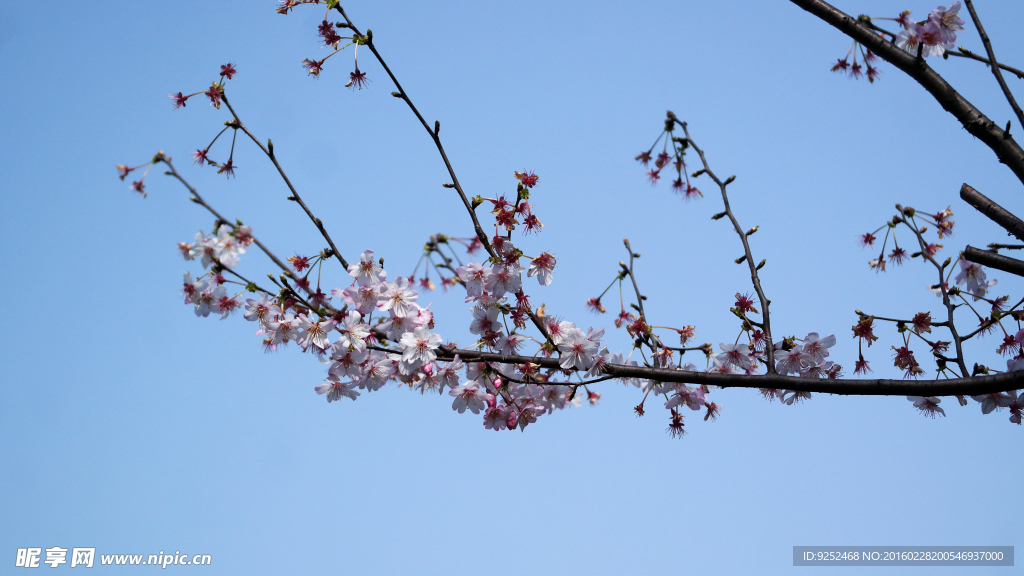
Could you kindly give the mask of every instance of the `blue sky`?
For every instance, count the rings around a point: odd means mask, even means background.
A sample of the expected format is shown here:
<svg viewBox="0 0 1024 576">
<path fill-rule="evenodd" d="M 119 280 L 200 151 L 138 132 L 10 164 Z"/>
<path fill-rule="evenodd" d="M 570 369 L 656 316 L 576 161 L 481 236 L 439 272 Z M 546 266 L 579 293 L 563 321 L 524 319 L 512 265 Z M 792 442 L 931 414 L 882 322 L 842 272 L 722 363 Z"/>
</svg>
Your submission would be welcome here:
<svg viewBox="0 0 1024 576">
<path fill-rule="evenodd" d="M 319 81 L 306 76 L 299 62 L 322 55 L 315 38 L 319 7 L 278 16 L 271 1 L 182 1 L 170 3 L 9 3 L 0 22 L 1 234 L 6 266 L 0 399 L 0 562 L 11 567 L 17 547 L 96 547 L 99 554 L 211 553 L 211 573 L 489 574 L 506 572 L 623 574 L 692 569 L 700 573 L 790 574 L 793 545 L 1021 545 L 1020 433 L 1003 412 L 983 417 L 978 406 L 943 402 L 948 418 L 923 419 L 904 398 L 816 397 L 800 406 L 771 405 L 751 390 L 723 390 L 711 396 L 725 407 L 717 423 L 691 418 L 684 440 L 669 439 L 662 409 L 634 418 L 639 392 L 609 383 L 598 406 L 565 410 L 515 434 L 484 431 L 479 417 L 452 412 L 449 399 L 394 388 L 329 405 L 313 392 L 324 366 L 294 350 L 267 356 L 242 317 L 197 319 L 177 296 L 185 263 L 174 248 L 213 222 L 173 180 L 155 173 L 147 178 L 149 198 L 141 199 L 116 178 L 115 163 L 140 164 L 162 149 L 218 211 L 243 221 L 281 256 L 316 253 L 324 243 L 255 147 L 239 139 L 232 181 L 187 161 L 230 117 L 197 100 L 174 112 L 166 94 L 205 89 L 225 61 L 238 63 L 228 94 L 242 119 L 261 139 L 273 138 L 278 159 L 350 261 L 368 247 L 384 258 L 391 275 L 410 273 L 429 234 L 469 235 L 468 220 L 429 139 L 367 51 L 359 61 L 373 82 L 361 92 L 345 90 L 350 55 L 332 57 Z M 542 178 L 532 197 L 545 230 L 519 242 L 527 254 L 547 250 L 559 257 L 553 285 L 530 293 L 550 311 L 584 326 L 607 326 L 609 347 L 625 351 L 629 340 L 582 306 L 616 274 L 625 236 L 642 255 L 637 270 L 655 324 L 696 326 L 699 342 L 732 342 L 737 332 L 732 295 L 751 290 L 735 233 L 709 216 L 721 210 L 720 198 L 683 203 L 664 184 L 651 188 L 633 158 L 658 135 L 667 108 L 686 121 L 717 173 L 737 176 L 729 197 L 743 227 L 761 226 L 751 240 L 778 334 L 836 333 L 832 357 L 853 372 L 855 309 L 888 317 L 939 309 L 927 286 L 935 275 L 918 262 L 876 275 L 855 240 L 893 216 L 895 202 L 932 213 L 951 205 L 958 225 L 943 254 L 1004 239 L 1003 232 L 958 199 L 964 181 L 1020 215 L 1020 183 L 912 81 L 884 63 L 880 82 L 851 81 L 827 70 L 851 45 L 846 37 L 787 2 L 524 2 L 403 2 L 345 4 L 356 25 L 374 30 L 374 41 L 428 122 L 439 119 L 445 148 L 467 192 L 487 196 L 514 192 L 513 170 L 535 170 Z M 998 125 L 1012 116 L 984 65 L 951 59 L 931 63 Z M 1001 61 L 1024 65 L 1018 3 L 996 0 L 978 6 Z M 444 338 L 468 343 L 469 308 L 456 293 L 423 293 Z M 896 332 L 879 330 L 880 341 L 866 353 L 878 377 L 901 377 L 890 363 Z M 847 13 L 892 16 L 907 8 L 922 19 L 934 4 L 837 3 Z M 994 336 L 971 346 L 969 360 L 1000 367 Z M 257 279 L 274 270 L 268 260 L 250 250 L 240 269 Z M 996 292 L 1020 299 L 1022 282 L 997 272 Z M 957 42 L 976 52 L 984 50 L 970 26 Z M 346 275 L 325 266 L 325 285 L 344 287 Z"/>
</svg>

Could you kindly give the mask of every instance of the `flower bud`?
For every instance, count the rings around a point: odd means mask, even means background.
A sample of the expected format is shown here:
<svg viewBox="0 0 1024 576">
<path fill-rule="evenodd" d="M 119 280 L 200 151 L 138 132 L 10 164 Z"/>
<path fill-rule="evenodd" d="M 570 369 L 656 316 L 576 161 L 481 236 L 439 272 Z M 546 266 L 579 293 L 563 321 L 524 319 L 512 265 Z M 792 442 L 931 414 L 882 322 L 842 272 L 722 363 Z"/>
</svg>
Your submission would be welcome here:
<svg viewBox="0 0 1024 576">
<path fill-rule="evenodd" d="M 506 420 L 506 424 L 509 430 L 514 430 L 518 423 L 518 413 L 514 408 L 510 408 L 507 415 Z"/>
</svg>

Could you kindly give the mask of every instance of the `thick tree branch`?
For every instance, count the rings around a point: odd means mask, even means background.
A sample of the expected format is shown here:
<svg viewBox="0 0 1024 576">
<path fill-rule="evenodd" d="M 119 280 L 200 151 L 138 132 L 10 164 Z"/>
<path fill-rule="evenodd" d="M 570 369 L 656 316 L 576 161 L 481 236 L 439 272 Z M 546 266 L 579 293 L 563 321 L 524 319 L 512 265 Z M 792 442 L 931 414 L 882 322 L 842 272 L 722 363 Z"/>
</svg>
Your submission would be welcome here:
<svg viewBox="0 0 1024 576">
<path fill-rule="evenodd" d="M 711 385 L 727 388 L 761 388 L 848 395 L 939 396 L 968 395 L 978 395 L 1016 390 L 1024 387 L 1024 372 L 1014 372 L 968 378 L 922 381 L 874 379 L 860 380 L 807 378 L 774 374 L 756 375 L 732 375 L 709 372 L 693 372 L 669 369 L 607 364 L 603 371 L 612 377 L 648 379 L 659 382 L 680 382 Z M 456 354 L 465 362 L 485 362 L 509 364 L 523 364 L 532 363 L 546 369 L 559 369 L 559 359 L 516 356 L 441 347 L 437 351 L 439 360 L 452 360 Z"/>
<path fill-rule="evenodd" d="M 967 261 L 986 266 L 1019 276 L 1024 276 L 1024 261 L 1009 257 L 1000 255 L 993 252 L 978 249 L 971 246 L 967 246 L 964 252 L 964 257 Z"/>
<path fill-rule="evenodd" d="M 1024 184 L 1024 151 L 1014 139 L 962 96 L 922 59 L 908 53 L 854 18 L 821 0 L 789 0 L 794 4 L 816 16 L 858 42 L 914 79 L 926 89 L 944 109 L 955 117 L 969 133 L 978 138 L 994 152 L 1000 162 L 1006 164 L 1019 180 Z"/>
<path fill-rule="evenodd" d="M 1003 77 L 999 67 L 989 38 L 979 18 L 971 0 L 964 0 L 976 28 L 986 49 L 990 64 L 990 68 L 996 79 L 1004 95 L 1015 114 L 1021 126 L 1024 127 L 1024 114 L 1015 99 Z"/>
<path fill-rule="evenodd" d="M 1010 234 L 1024 241 L 1024 222 L 998 204 L 993 201 L 969 185 L 964 182 L 960 192 L 961 198 L 984 215 L 1002 227 Z"/>
</svg>

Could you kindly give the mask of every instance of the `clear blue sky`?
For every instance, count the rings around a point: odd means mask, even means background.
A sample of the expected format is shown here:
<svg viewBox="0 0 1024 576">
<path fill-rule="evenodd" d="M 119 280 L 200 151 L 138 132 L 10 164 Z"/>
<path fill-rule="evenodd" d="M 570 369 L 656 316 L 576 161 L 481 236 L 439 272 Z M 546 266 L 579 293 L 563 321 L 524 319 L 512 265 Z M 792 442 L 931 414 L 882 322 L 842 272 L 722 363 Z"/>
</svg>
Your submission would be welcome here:
<svg viewBox="0 0 1024 576">
<path fill-rule="evenodd" d="M 923 419 L 904 398 L 816 397 L 801 406 L 779 406 L 746 389 L 713 392 L 724 411 L 717 423 L 691 418 L 684 440 L 669 439 L 663 409 L 634 418 L 639 392 L 609 383 L 599 406 L 565 410 L 520 433 L 484 431 L 479 417 L 452 412 L 449 397 L 425 396 L 394 388 L 329 405 L 313 392 L 324 366 L 296 351 L 264 355 L 251 323 L 196 318 L 177 296 L 185 264 L 174 248 L 213 221 L 168 177 L 150 174 L 145 201 L 116 179 L 115 163 L 141 164 L 161 148 L 222 214 L 241 219 L 281 256 L 318 251 L 324 243 L 252 144 L 238 140 L 236 180 L 189 165 L 188 153 L 205 145 L 229 116 L 197 100 L 172 113 L 168 93 L 205 89 L 225 61 L 238 63 L 229 94 L 244 122 L 263 139 L 270 137 L 292 180 L 350 260 L 369 247 L 385 258 L 390 274 L 409 273 L 430 233 L 469 234 L 466 217 L 430 140 L 366 51 L 359 62 L 373 82 L 359 93 L 345 90 L 350 55 L 332 58 L 319 81 L 306 76 L 299 62 L 321 54 L 315 36 L 320 7 L 278 16 L 270 0 L 7 4 L 0 22 L 0 188 L 0 237 L 5 248 L 0 391 L 0 573 L 11 572 L 17 547 L 96 547 L 99 554 L 211 553 L 214 567 L 172 569 L 217 574 L 493 574 L 790 573 L 793 545 L 1021 545 L 1021 428 L 946 399 L 947 419 Z M 440 119 L 446 149 L 467 192 L 490 196 L 514 190 L 513 170 L 534 169 L 542 178 L 533 198 L 545 232 L 520 242 L 527 254 L 551 250 L 559 259 L 553 286 L 532 292 L 537 303 L 584 326 L 606 326 L 613 350 L 629 346 L 609 316 L 593 317 L 582 306 L 615 275 L 625 236 L 642 255 L 637 269 L 654 323 L 697 326 L 697 341 L 731 342 L 737 333 L 732 294 L 751 290 L 737 240 L 724 221 L 712 222 L 721 200 L 682 203 L 664 184 L 652 189 L 633 158 L 657 136 L 666 108 L 686 121 L 718 174 L 736 174 L 730 199 L 743 227 L 761 226 L 752 241 L 778 334 L 837 334 L 833 357 L 853 371 L 855 309 L 888 317 L 938 309 L 939 301 L 925 289 L 935 273 L 918 263 L 875 275 L 855 239 L 892 216 L 895 202 L 932 212 L 952 205 L 958 226 L 944 253 L 1004 239 L 1003 233 L 957 198 L 963 181 L 1022 214 L 1020 183 L 915 84 L 884 63 L 880 82 L 850 81 L 827 70 L 851 45 L 846 37 L 783 0 L 720 2 L 354 2 L 344 4 L 358 26 L 373 29 L 375 42 L 429 123 Z M 984 65 L 953 59 L 932 63 L 999 125 L 1012 116 Z M 1001 61 L 1024 65 L 1020 3 L 1005 0 L 978 3 Z M 437 333 L 467 343 L 470 312 L 457 293 L 422 293 L 437 315 Z M 935 3 L 839 2 L 848 13 L 893 16 L 905 8 L 923 18 Z M 878 377 L 901 377 L 891 362 L 895 331 L 883 331 L 868 355 Z M 970 360 L 999 366 L 994 336 L 970 348 Z M 266 259 L 250 251 L 240 268 L 256 279 L 274 270 Z M 997 293 L 1020 297 L 1022 283 L 997 272 Z M 970 26 L 957 43 L 984 52 Z M 327 268 L 326 286 L 345 286 L 340 270 Z M 97 568 L 96 573 L 144 572 L 153 568 Z"/>
</svg>

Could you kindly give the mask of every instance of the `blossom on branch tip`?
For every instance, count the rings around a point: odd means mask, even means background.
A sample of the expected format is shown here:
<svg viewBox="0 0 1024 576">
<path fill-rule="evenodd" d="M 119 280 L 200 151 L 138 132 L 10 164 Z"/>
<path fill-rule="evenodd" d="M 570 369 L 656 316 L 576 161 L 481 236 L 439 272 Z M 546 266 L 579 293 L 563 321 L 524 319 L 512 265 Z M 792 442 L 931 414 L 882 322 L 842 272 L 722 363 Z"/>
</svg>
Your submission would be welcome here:
<svg viewBox="0 0 1024 576">
<path fill-rule="evenodd" d="M 207 159 L 207 155 L 210 148 L 207 148 L 200 150 L 197 149 L 196 152 L 192 153 L 192 157 L 194 158 L 193 164 L 198 163 L 202 166 L 206 162 L 213 164 L 215 163 Z"/>
<path fill-rule="evenodd" d="M 307 70 L 308 74 L 314 76 L 314 78 L 318 78 L 322 70 L 323 65 L 326 59 L 322 59 L 318 61 L 314 60 L 307 59 L 302 60 L 302 67 Z"/>
<path fill-rule="evenodd" d="M 809 392 L 789 390 L 783 390 L 779 396 L 780 402 L 786 405 L 792 405 L 811 398 L 811 393 Z"/>
<path fill-rule="evenodd" d="M 895 44 L 907 52 L 916 55 L 918 48 L 921 43 L 920 31 L 922 27 L 913 24 L 899 33 L 895 40 Z"/>
<path fill-rule="evenodd" d="M 365 72 L 361 72 L 357 66 L 354 71 L 350 74 L 350 79 L 346 86 L 353 89 L 357 88 L 361 90 L 364 86 L 370 82 Z"/>
<path fill-rule="evenodd" d="M 931 332 L 932 321 L 930 312 L 916 313 L 912 320 L 912 323 L 915 329 L 918 334 L 927 333 Z"/>
<path fill-rule="evenodd" d="M 721 362 L 731 364 L 739 368 L 744 369 L 748 368 L 751 364 L 750 349 L 747 344 L 729 344 L 721 343 L 720 347 L 724 353 L 718 355 L 717 357 Z"/>
<path fill-rule="evenodd" d="M 953 43 L 956 39 L 956 32 L 964 30 L 963 26 L 964 22 L 958 15 L 962 3 L 958 0 L 947 9 L 945 6 L 940 6 L 934 10 L 929 16 L 929 20 L 935 23 L 942 32 L 944 41 L 948 43 Z"/>
<path fill-rule="evenodd" d="M 672 438 L 682 438 L 686 433 L 684 429 L 683 416 L 673 408 L 671 412 L 670 423 L 666 430 Z"/>
<path fill-rule="evenodd" d="M 397 316 L 408 316 L 412 310 L 411 306 L 418 298 L 418 294 L 413 290 L 409 288 L 410 284 L 408 279 L 398 276 L 393 284 L 385 281 L 381 283 L 381 296 L 377 303 L 377 308 L 381 311 L 393 310 Z"/>
<path fill-rule="evenodd" d="M 176 110 L 180 108 L 185 106 L 187 99 L 193 95 L 184 96 L 182 92 L 177 93 L 169 95 L 169 97 L 173 102 L 173 109 Z"/>
<path fill-rule="evenodd" d="M 983 414 L 988 414 L 994 411 L 998 411 L 1014 402 L 1016 397 L 1012 397 L 1006 393 L 993 393 L 989 394 L 971 396 L 971 398 L 980 403 Z"/>
<path fill-rule="evenodd" d="M 479 414 L 482 409 L 485 409 L 486 392 L 480 389 L 480 385 L 475 381 L 470 381 L 463 385 L 453 388 L 449 391 L 449 395 L 455 398 L 451 407 L 462 415 L 467 409 L 475 414 Z"/>
<path fill-rule="evenodd" d="M 225 77 L 229 80 L 233 79 L 233 75 L 237 73 L 234 63 L 230 62 L 221 66 L 220 76 Z"/>
<path fill-rule="evenodd" d="M 224 95 L 223 86 L 217 82 L 213 82 L 209 90 L 204 93 L 210 101 L 212 106 L 218 109 L 220 108 L 221 101 Z"/>
<path fill-rule="evenodd" d="M 938 413 L 945 417 L 945 412 L 939 405 L 941 401 L 939 398 L 935 397 L 909 396 L 906 398 L 913 403 L 914 407 L 918 409 L 924 415 L 931 418 L 935 418 Z"/>
<path fill-rule="evenodd" d="M 276 7 L 276 11 L 281 14 L 288 14 L 288 12 L 301 3 L 299 0 L 279 0 L 280 5 Z"/>
<path fill-rule="evenodd" d="M 705 407 L 707 411 L 704 417 L 704 421 L 707 421 L 709 418 L 713 421 L 718 419 L 722 407 L 713 402 L 711 403 L 706 403 Z"/>
<path fill-rule="evenodd" d="M 223 164 L 221 164 L 217 172 L 219 174 L 226 174 L 226 177 L 230 178 L 230 177 L 234 176 L 234 171 L 237 166 L 233 165 L 233 159 L 229 158 L 227 162 Z"/>
<path fill-rule="evenodd" d="M 264 327 L 276 317 L 281 314 L 281 309 L 271 300 L 267 294 L 263 294 L 259 300 L 251 299 L 247 299 L 243 316 L 247 321 L 257 321 L 261 327 Z"/>
<path fill-rule="evenodd" d="M 340 36 L 335 30 L 334 24 L 326 20 L 325 20 L 318 26 L 317 35 L 323 41 L 325 46 L 330 46 L 336 48 L 338 43 L 343 39 Z"/>
<path fill-rule="evenodd" d="M 528 188 L 533 188 L 539 182 L 539 178 L 534 172 L 530 171 L 521 172 L 515 171 L 514 174 L 515 178 L 521 183 Z"/>
<path fill-rule="evenodd" d="M 895 20 L 902 28 L 907 29 L 916 24 L 910 17 L 911 10 L 903 10 L 900 14 Z"/>
<path fill-rule="evenodd" d="M 586 370 L 590 368 L 594 362 L 592 356 L 598 351 L 599 343 L 588 339 L 581 329 L 569 328 L 558 343 L 560 353 L 559 364 L 564 369 L 579 369 Z"/>
<path fill-rule="evenodd" d="M 958 262 L 961 268 L 955 279 L 956 285 L 962 285 L 966 284 L 967 291 L 973 294 L 975 302 L 986 294 L 987 290 L 996 284 L 997 280 L 986 281 L 987 279 L 984 269 L 980 264 L 969 262 L 961 258 Z"/>
<path fill-rule="evenodd" d="M 402 362 L 411 363 L 422 362 L 420 363 L 432 362 L 436 357 L 435 350 L 440 346 L 443 341 L 442 336 L 435 334 L 431 334 L 429 328 L 422 326 L 417 328 L 412 332 L 406 332 L 402 337 L 399 344 L 403 349 Z"/>
<path fill-rule="evenodd" d="M 737 309 L 741 312 L 752 312 L 756 314 L 760 312 L 754 307 L 754 303 L 749 293 L 743 294 L 737 292 L 735 295 L 736 300 L 734 306 Z"/>
<path fill-rule="evenodd" d="M 869 82 L 872 83 L 879 78 L 881 72 L 878 68 L 868 64 L 866 66 L 866 75 Z"/>
<path fill-rule="evenodd" d="M 909 257 L 905 249 L 896 246 L 892 251 L 888 257 L 890 262 L 898 265 L 902 265 L 904 261 Z"/>
<path fill-rule="evenodd" d="M 820 339 L 818 333 L 812 332 L 805 337 L 803 345 L 803 352 L 810 355 L 814 364 L 821 363 L 829 354 L 828 349 L 836 344 L 836 339 L 834 335 L 830 335 Z"/>
<path fill-rule="evenodd" d="M 596 313 L 605 313 L 606 309 L 601 302 L 599 297 L 597 298 L 591 298 L 586 301 L 586 306 L 589 311 Z"/>
<path fill-rule="evenodd" d="M 803 369 L 812 364 L 813 359 L 811 355 L 804 352 L 803 347 L 799 345 L 795 345 L 791 350 L 786 350 L 777 348 L 775 352 L 776 364 L 776 370 L 780 375 L 795 374 L 799 374 Z"/>
<path fill-rule="evenodd" d="M 290 263 L 295 271 L 300 273 L 311 266 L 309 262 L 310 258 L 296 254 L 295 256 L 287 257 L 287 261 Z"/>
<path fill-rule="evenodd" d="M 329 403 L 338 400 L 343 397 L 346 397 L 355 400 L 361 393 L 353 388 L 357 385 L 352 382 L 343 383 L 334 378 L 330 378 L 323 383 L 315 387 L 315 391 L 319 395 L 327 394 L 326 398 Z"/>
</svg>

